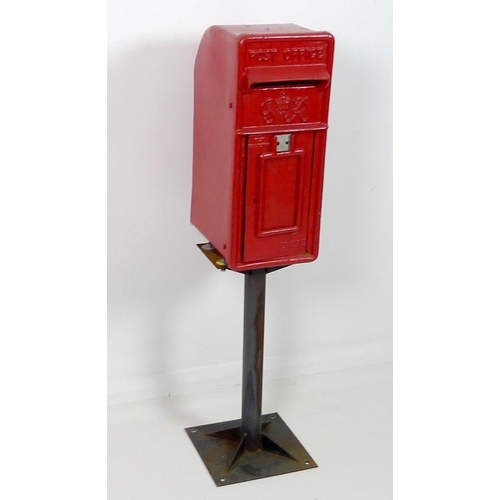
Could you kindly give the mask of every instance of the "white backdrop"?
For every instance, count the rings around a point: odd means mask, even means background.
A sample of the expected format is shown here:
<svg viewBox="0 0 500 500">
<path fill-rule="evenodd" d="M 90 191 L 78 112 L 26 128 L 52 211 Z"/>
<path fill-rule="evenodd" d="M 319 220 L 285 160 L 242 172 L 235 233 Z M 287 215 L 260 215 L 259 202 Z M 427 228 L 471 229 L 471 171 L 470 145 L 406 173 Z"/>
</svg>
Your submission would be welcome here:
<svg viewBox="0 0 500 500">
<path fill-rule="evenodd" d="M 193 68 L 197 46 L 205 29 L 212 24 L 293 23 L 334 34 L 336 41 L 323 205 L 320 257 L 315 263 L 299 265 L 271 274 L 268 278 L 264 380 L 392 360 L 392 5 L 389 0 L 315 1 L 254 0 L 250 2 L 218 1 L 110 0 L 108 14 L 108 153 L 108 346 L 109 402 L 125 402 L 240 383 L 242 344 L 243 277 L 237 273 L 216 271 L 194 245 L 205 240 L 189 222 L 191 173 Z"/>
</svg>

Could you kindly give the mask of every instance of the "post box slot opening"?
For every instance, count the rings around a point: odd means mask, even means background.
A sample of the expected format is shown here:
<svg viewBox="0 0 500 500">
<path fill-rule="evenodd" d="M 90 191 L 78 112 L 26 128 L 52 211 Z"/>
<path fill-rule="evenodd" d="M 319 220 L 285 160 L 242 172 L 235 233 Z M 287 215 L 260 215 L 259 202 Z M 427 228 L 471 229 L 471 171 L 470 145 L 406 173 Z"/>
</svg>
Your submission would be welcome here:
<svg viewBox="0 0 500 500">
<path fill-rule="evenodd" d="M 255 67 L 247 69 L 247 81 L 249 89 L 290 86 L 317 86 L 321 84 L 328 84 L 330 77 L 325 65 L 306 65 L 304 66 L 285 66 L 263 67 Z"/>
<path fill-rule="evenodd" d="M 300 86 L 316 86 L 326 81 L 322 80 L 294 80 L 288 81 L 259 82 L 253 83 L 250 87 L 251 89 L 262 88 L 274 88 L 279 87 Z"/>
</svg>

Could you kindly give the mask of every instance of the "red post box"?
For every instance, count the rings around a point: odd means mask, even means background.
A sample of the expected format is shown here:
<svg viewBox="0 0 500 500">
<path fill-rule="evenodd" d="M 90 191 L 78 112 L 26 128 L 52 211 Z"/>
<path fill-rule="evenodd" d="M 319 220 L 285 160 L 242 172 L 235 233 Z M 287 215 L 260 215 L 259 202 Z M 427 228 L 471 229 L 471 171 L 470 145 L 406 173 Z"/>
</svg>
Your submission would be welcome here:
<svg viewBox="0 0 500 500">
<path fill-rule="evenodd" d="M 191 221 L 225 259 L 227 267 L 236 271 L 242 271 L 314 261 L 318 254 L 322 192 L 330 86 L 333 62 L 334 38 L 330 33 L 313 31 L 292 24 L 242 26 L 212 26 L 204 34 L 196 57 L 195 70 L 193 184 L 192 194 Z"/>
</svg>

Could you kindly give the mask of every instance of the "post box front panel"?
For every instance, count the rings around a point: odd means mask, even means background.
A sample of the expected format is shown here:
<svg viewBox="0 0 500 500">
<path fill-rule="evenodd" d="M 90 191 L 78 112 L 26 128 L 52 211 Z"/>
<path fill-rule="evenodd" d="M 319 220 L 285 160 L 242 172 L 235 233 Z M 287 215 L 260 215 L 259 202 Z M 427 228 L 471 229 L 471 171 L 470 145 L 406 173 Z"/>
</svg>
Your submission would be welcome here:
<svg viewBox="0 0 500 500">
<path fill-rule="evenodd" d="M 243 254 L 244 262 L 261 261 L 283 257 L 296 256 L 307 253 L 310 188 L 313 158 L 313 149 L 315 133 L 311 131 L 288 134 L 266 134 L 249 136 L 247 141 L 245 211 L 245 220 Z"/>
</svg>

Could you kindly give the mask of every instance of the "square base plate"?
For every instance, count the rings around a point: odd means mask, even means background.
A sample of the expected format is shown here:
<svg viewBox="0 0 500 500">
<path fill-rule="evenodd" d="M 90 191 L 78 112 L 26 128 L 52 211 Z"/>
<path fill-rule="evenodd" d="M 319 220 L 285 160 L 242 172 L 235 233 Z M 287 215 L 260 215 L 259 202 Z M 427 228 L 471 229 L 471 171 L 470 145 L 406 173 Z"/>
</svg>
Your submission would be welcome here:
<svg viewBox="0 0 500 500">
<path fill-rule="evenodd" d="M 185 429 L 217 486 L 221 486 L 303 470 L 317 467 L 317 465 L 289 428 L 277 413 L 262 415 L 262 447 L 256 451 L 249 451 L 244 449 L 244 436 L 242 436 L 240 419 L 224 422 L 191 427 Z"/>
</svg>

